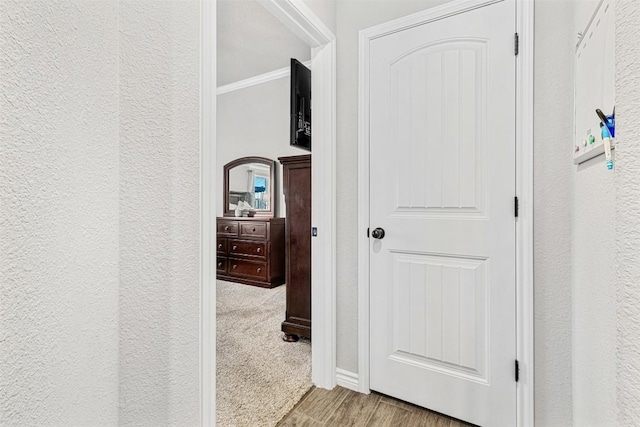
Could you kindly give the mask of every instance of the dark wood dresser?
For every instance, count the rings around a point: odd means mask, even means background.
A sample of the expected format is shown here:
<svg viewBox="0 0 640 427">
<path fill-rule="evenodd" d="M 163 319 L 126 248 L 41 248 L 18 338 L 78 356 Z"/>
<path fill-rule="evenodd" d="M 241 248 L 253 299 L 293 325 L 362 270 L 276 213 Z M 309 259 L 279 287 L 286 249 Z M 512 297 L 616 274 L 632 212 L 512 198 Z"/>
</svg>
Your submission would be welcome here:
<svg viewBox="0 0 640 427">
<path fill-rule="evenodd" d="M 311 196 L 311 155 L 295 156 L 278 158 L 283 167 L 283 187 L 286 205 L 286 216 L 287 220 L 286 235 L 286 314 L 282 327 L 284 341 L 297 341 L 299 336 L 311 338 Z"/>
<path fill-rule="evenodd" d="M 284 283 L 285 277 L 285 218 L 267 218 L 255 217 L 251 218 L 219 217 L 217 221 L 217 279 L 269 288 L 273 288 Z"/>
</svg>

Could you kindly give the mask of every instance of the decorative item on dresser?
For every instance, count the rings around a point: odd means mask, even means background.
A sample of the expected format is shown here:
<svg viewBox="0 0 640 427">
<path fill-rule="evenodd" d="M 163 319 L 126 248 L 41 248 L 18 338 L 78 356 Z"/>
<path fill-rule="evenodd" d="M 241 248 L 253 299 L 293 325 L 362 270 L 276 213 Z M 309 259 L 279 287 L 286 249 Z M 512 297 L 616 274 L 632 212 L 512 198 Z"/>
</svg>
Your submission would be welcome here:
<svg viewBox="0 0 640 427">
<path fill-rule="evenodd" d="M 283 157 L 278 159 L 283 166 L 283 187 L 286 205 L 286 216 L 287 220 L 286 235 L 286 314 L 282 327 L 284 334 L 283 340 L 292 342 L 297 341 L 300 336 L 311 339 L 311 195 L 311 155 Z"/>
<path fill-rule="evenodd" d="M 285 260 L 284 256 L 285 244 L 285 219 L 261 217 L 249 218 L 225 218 L 217 218 L 217 279 L 270 288 L 278 286 L 284 283 L 285 276 L 284 272 Z"/>
</svg>

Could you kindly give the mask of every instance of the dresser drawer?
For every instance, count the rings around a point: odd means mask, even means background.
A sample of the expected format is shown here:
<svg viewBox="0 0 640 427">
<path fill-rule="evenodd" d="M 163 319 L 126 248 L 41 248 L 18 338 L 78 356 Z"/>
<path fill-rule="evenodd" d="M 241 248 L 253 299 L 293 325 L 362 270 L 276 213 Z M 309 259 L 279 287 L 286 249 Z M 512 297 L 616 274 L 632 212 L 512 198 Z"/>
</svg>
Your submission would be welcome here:
<svg viewBox="0 0 640 427">
<path fill-rule="evenodd" d="M 240 237 L 246 237 L 267 238 L 267 223 L 240 223 Z"/>
<path fill-rule="evenodd" d="M 229 256 L 242 256 L 253 257 L 257 258 L 266 259 L 267 246 L 266 243 L 258 241 L 247 241 L 231 239 L 228 242 L 228 250 Z"/>
<path fill-rule="evenodd" d="M 217 217 L 216 232 L 217 278 L 221 280 L 268 288 L 272 288 L 283 284 L 285 279 L 285 218 L 255 218 Z"/>
<path fill-rule="evenodd" d="M 217 220 L 217 233 L 221 235 L 232 236 L 238 236 L 239 226 L 237 221 Z"/>
<path fill-rule="evenodd" d="M 220 254 L 226 254 L 227 250 L 227 239 L 222 238 L 218 238 L 217 241 L 216 248 L 217 246 L 217 252 Z"/>
<path fill-rule="evenodd" d="M 259 280 L 267 280 L 267 264 L 265 263 L 234 259 L 228 259 L 228 274 L 236 276 L 251 278 Z"/>
<path fill-rule="evenodd" d="M 217 257 L 217 273 L 226 273 L 227 267 L 227 259 L 222 257 Z"/>
</svg>

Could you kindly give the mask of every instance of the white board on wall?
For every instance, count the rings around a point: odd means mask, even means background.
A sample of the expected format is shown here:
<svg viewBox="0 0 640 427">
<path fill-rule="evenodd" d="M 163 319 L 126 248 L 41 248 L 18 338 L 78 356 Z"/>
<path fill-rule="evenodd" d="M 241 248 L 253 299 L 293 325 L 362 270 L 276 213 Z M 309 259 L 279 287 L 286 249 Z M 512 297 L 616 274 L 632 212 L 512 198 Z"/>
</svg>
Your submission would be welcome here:
<svg viewBox="0 0 640 427">
<path fill-rule="evenodd" d="M 612 114 L 615 104 L 615 19 L 614 0 L 602 0 L 596 8 L 576 47 L 575 62 L 574 97 L 575 125 L 573 151 L 574 163 L 578 164 L 604 153 L 604 145 L 601 137 L 600 120 L 594 111 L 599 108 L 606 115 Z M 590 134 L 594 137 L 591 143 Z"/>
</svg>

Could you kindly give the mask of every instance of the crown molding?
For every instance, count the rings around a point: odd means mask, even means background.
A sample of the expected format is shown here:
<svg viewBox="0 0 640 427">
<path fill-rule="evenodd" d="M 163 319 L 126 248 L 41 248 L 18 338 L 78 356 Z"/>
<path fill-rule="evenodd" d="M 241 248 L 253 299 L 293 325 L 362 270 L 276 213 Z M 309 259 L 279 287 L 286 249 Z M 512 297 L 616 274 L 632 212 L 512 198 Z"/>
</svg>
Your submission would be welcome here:
<svg viewBox="0 0 640 427">
<path fill-rule="evenodd" d="M 280 69 L 255 76 L 242 80 L 225 85 L 217 87 L 216 95 L 220 95 L 239 90 L 271 81 L 290 76 L 290 67 L 285 67 Z M 306 67 L 311 68 L 311 60 L 303 62 Z"/>
</svg>

